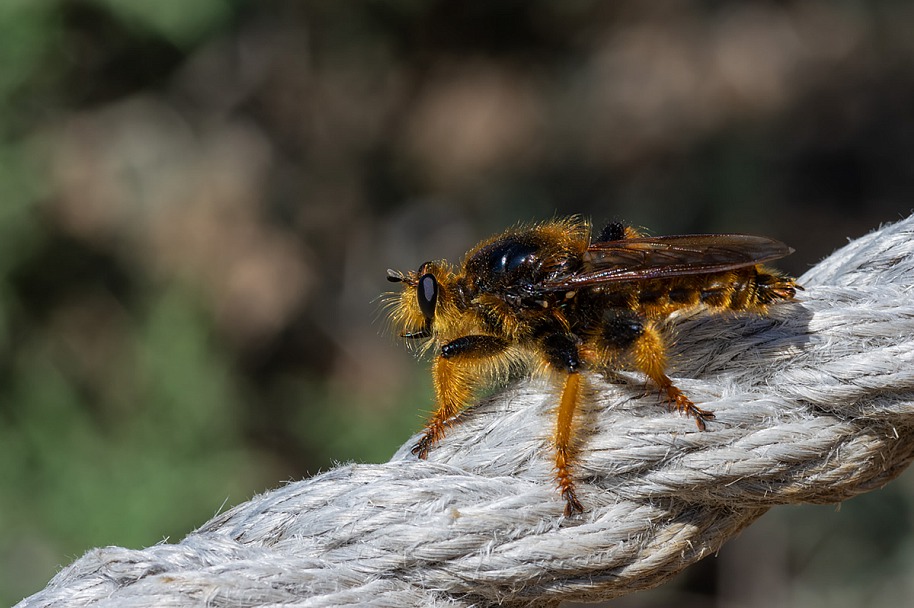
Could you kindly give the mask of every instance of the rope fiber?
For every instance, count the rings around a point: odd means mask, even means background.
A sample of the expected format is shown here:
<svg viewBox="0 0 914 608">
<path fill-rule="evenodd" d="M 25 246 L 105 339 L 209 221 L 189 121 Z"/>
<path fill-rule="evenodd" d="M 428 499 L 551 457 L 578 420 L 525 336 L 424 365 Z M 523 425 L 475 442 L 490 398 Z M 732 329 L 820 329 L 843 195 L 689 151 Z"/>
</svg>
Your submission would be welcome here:
<svg viewBox="0 0 914 608">
<path fill-rule="evenodd" d="M 671 377 L 696 404 L 716 414 L 705 433 L 697 430 L 693 420 L 668 411 L 637 373 L 589 374 L 584 378 L 585 399 L 577 420 L 577 458 L 574 474 L 585 514 L 567 519 L 553 481 L 551 441 L 560 386 L 546 380 L 518 380 L 467 411 L 423 462 L 408 453 L 419 437 L 410 438 L 387 464 L 349 464 L 260 495 L 217 516 L 177 544 L 160 544 L 139 551 L 115 547 L 95 549 L 65 568 L 43 590 L 19 603 L 20 608 L 56 607 L 243 606 L 552 606 L 563 600 L 598 601 L 654 586 L 708 554 L 776 504 L 833 503 L 882 486 L 902 472 L 914 456 L 914 215 L 850 243 L 802 276 L 797 301 L 773 306 L 769 316 L 687 314 L 672 321 Z"/>
</svg>

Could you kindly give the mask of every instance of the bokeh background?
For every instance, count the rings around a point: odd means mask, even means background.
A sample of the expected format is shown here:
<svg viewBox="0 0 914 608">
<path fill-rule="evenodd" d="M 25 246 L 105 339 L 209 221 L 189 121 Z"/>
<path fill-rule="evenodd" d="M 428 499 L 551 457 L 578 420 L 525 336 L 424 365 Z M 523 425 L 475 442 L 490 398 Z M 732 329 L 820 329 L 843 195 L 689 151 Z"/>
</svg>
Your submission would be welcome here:
<svg viewBox="0 0 914 608">
<path fill-rule="evenodd" d="M 345 461 L 382 462 L 419 427 L 432 398 L 426 370 L 385 333 L 377 299 L 388 267 L 410 269 L 431 258 L 457 259 L 472 243 L 515 222 L 581 212 L 599 224 L 615 218 L 662 233 L 730 231 L 759 233 L 783 239 L 798 250 L 779 266 L 798 274 L 850 238 L 910 213 L 914 200 L 914 3 L 894 2 L 499 1 L 5 0 L 0 7 L 0 602 L 9 604 L 41 588 L 58 569 L 96 545 L 142 547 L 167 539 L 175 541 L 226 506 Z M 909 472 L 885 489 L 835 507 L 777 507 L 732 543 L 662 588 L 616 600 L 612 606 L 900 606 L 914 597 L 914 477 Z"/>
</svg>

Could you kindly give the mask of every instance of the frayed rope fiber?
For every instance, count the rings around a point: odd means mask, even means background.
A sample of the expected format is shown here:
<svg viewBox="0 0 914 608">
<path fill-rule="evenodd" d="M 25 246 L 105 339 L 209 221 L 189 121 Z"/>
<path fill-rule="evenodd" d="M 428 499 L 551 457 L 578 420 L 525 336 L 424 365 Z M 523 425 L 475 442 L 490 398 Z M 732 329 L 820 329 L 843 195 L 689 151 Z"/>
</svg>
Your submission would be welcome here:
<svg viewBox="0 0 914 608">
<path fill-rule="evenodd" d="M 673 321 L 672 378 L 699 406 L 717 415 L 705 433 L 697 430 L 693 420 L 668 411 L 637 374 L 587 375 L 587 396 L 578 418 L 577 494 L 587 509 L 582 516 L 567 519 L 553 481 L 551 440 L 559 388 L 544 380 L 522 380 L 472 408 L 423 462 L 408 454 L 415 436 L 387 464 L 351 464 L 264 494 L 219 515 L 180 542 L 136 550 L 111 547 L 93 550 L 60 572 L 45 589 L 18 604 L 23 608 L 51 606 L 382 606 L 550 606 L 562 600 L 596 601 L 651 587 L 716 549 L 775 504 L 833 503 L 884 485 L 904 470 L 914 455 L 914 216 L 852 242 L 802 276 L 798 301 L 772 306 L 770 316 L 689 314 Z"/>
</svg>

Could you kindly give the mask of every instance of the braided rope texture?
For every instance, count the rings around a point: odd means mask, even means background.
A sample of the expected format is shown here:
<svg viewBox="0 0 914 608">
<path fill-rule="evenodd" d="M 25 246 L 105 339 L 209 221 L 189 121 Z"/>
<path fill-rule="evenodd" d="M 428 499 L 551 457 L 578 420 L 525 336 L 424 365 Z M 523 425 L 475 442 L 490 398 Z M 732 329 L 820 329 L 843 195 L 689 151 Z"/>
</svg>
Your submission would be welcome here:
<svg viewBox="0 0 914 608">
<path fill-rule="evenodd" d="M 386 464 L 350 464 L 262 495 L 221 514 L 179 542 L 135 550 L 111 547 L 92 550 L 62 571 L 43 590 L 18 604 L 22 608 L 69 606 L 350 606 L 553 606 L 563 600 L 598 601 L 654 586 L 708 554 L 776 504 L 833 503 L 882 486 L 902 472 L 914 455 L 914 216 L 850 243 L 801 277 L 798 301 L 772 307 L 770 316 L 688 314 L 672 321 L 671 376 L 697 404 L 717 414 L 706 433 L 697 430 L 693 420 L 667 411 L 637 374 L 588 375 L 578 430 L 577 488 L 587 512 L 567 519 L 553 482 L 551 442 L 559 386 L 547 380 L 524 380 L 503 389 L 467 412 L 424 462 L 408 454 L 415 436 Z"/>
</svg>

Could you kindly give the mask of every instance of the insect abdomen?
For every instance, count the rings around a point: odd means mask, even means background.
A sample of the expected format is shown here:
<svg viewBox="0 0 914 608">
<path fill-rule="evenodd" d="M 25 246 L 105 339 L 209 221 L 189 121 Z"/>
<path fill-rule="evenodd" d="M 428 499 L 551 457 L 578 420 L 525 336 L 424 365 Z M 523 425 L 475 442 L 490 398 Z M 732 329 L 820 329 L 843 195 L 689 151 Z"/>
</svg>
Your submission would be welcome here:
<svg viewBox="0 0 914 608">
<path fill-rule="evenodd" d="M 751 310 L 770 304 L 777 300 L 788 300 L 794 297 L 796 289 L 794 280 L 759 266 L 755 266 L 727 273 L 724 280 L 714 281 L 702 289 L 700 296 L 702 303 L 712 307 L 725 308 L 733 310 Z"/>
<path fill-rule="evenodd" d="M 761 267 L 755 266 L 728 272 L 694 276 L 664 281 L 647 282 L 637 293 L 638 306 L 643 310 L 670 312 L 676 309 L 699 305 L 720 309 L 741 310 L 757 309 L 778 300 L 794 298 L 796 287 L 793 280 Z"/>
</svg>

